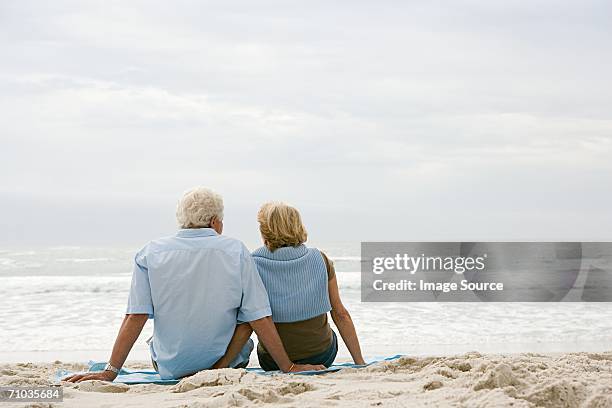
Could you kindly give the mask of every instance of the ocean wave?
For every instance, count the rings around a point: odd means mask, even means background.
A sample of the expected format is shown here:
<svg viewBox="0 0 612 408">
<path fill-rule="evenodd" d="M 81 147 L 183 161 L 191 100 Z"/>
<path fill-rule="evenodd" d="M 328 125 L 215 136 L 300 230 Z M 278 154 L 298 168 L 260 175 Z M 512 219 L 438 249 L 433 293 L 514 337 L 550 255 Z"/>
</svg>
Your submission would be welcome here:
<svg viewBox="0 0 612 408">
<path fill-rule="evenodd" d="M 34 262 L 18 261 L 14 259 L 8 258 L 0 258 L 0 268 L 9 269 L 33 268 L 39 268 L 43 266 L 43 264 Z"/>
<path fill-rule="evenodd" d="M 116 287 L 110 287 L 106 288 L 98 287 L 87 288 L 77 287 L 56 287 L 30 291 L 27 295 L 47 294 L 66 293 L 76 293 L 83 294 L 88 293 L 92 294 L 105 293 L 112 293 L 125 294 L 129 293 L 129 287 L 127 286 L 118 288 Z"/>
<path fill-rule="evenodd" d="M 359 262 L 361 261 L 361 257 L 359 256 L 330 256 L 330 258 L 334 261 L 355 261 Z"/>
<path fill-rule="evenodd" d="M 36 251 L 28 250 L 30 251 L 11 252 L 6 251 L 6 255 L 11 256 L 32 256 L 37 254 L 37 252 Z"/>
<path fill-rule="evenodd" d="M 55 260 L 56 262 L 75 263 L 82 263 L 101 262 L 111 262 L 116 260 L 112 258 L 108 258 L 104 257 L 105 258 L 59 258 Z"/>
</svg>

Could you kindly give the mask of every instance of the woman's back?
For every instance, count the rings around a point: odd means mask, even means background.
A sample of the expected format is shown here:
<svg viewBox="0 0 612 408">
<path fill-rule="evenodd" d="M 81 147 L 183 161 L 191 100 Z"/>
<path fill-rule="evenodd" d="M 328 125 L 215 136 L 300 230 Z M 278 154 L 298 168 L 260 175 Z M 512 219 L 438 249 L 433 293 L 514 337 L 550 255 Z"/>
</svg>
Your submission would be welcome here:
<svg viewBox="0 0 612 408">
<path fill-rule="evenodd" d="M 271 251 L 265 247 L 259 248 L 252 254 L 269 297 L 273 319 L 282 342 L 290 358 L 296 360 L 307 358 L 324 352 L 329 348 L 333 340 L 333 334 L 328 322 L 327 314 L 331 309 L 327 282 L 334 277 L 333 267 L 325 255 L 315 248 L 307 248 L 304 244 L 293 247 L 282 247 Z M 261 353 L 267 353 L 261 345 L 258 350 Z"/>
<path fill-rule="evenodd" d="M 268 294 L 274 322 L 282 323 L 306 320 L 331 310 L 327 285 L 328 279 L 326 264 L 320 252 L 314 248 L 307 248 L 304 244 L 294 247 L 283 247 L 270 251 L 267 247 L 262 247 L 254 251 L 252 255 Z"/>
</svg>

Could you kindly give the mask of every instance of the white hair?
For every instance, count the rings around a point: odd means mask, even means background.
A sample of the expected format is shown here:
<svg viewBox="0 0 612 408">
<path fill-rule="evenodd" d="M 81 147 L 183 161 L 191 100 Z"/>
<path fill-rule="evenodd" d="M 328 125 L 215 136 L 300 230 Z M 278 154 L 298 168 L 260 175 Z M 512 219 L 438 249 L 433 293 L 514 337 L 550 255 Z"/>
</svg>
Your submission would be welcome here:
<svg viewBox="0 0 612 408">
<path fill-rule="evenodd" d="M 223 200 L 221 196 L 208 188 L 200 187 L 196 187 L 184 193 L 183 197 L 178 202 L 176 214 L 177 220 L 180 228 L 201 228 L 210 227 L 210 223 L 213 218 L 223 220 Z"/>
</svg>

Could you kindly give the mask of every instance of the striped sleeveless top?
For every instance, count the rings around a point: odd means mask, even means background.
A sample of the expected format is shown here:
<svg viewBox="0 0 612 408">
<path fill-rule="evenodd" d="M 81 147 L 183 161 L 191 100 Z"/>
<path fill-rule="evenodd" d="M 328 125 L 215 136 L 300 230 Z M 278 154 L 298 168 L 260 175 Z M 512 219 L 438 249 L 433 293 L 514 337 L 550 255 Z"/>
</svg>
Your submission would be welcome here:
<svg viewBox="0 0 612 408">
<path fill-rule="evenodd" d="M 296 247 L 285 247 L 279 248 L 272 252 L 265 246 L 253 251 L 252 255 L 269 297 L 273 322 L 284 323 L 302 321 L 329 312 L 331 308 L 328 291 L 328 277 L 326 264 L 319 250 L 315 248 L 308 248 L 303 244 Z"/>
</svg>

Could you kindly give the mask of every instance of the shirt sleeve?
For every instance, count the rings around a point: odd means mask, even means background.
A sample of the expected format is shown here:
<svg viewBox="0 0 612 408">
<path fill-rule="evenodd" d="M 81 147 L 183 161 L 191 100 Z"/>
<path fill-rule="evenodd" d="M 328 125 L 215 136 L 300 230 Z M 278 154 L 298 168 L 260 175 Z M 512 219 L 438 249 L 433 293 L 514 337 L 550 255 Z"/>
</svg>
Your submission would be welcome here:
<svg viewBox="0 0 612 408">
<path fill-rule="evenodd" d="M 127 307 L 126 314 L 148 314 L 149 318 L 153 318 L 154 311 L 151 294 L 151 289 L 149 280 L 148 269 L 146 263 L 146 257 L 139 252 L 135 257 L 135 261 Z"/>
<path fill-rule="evenodd" d="M 254 261 L 246 248 L 244 248 L 241 258 L 242 297 L 241 305 L 238 312 L 237 317 L 238 323 L 248 322 L 260 319 L 272 315 L 267 293 L 258 272 Z"/>
</svg>

